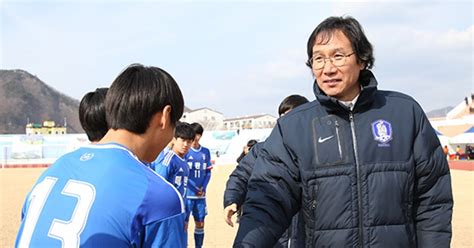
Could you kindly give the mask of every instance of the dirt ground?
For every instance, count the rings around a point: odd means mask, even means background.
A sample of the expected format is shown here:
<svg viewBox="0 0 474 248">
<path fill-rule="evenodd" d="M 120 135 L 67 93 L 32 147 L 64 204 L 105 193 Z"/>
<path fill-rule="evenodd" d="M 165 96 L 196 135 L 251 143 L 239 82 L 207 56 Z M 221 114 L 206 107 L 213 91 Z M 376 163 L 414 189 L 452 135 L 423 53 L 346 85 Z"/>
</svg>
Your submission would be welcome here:
<svg viewBox="0 0 474 248">
<path fill-rule="evenodd" d="M 22 204 L 27 193 L 36 179 L 44 169 L 42 168 L 18 168 L 16 169 L 0 169 L 0 231 L 0 247 L 13 247 L 16 234 L 20 221 L 20 215 Z M 453 237 L 451 246 L 456 248 L 467 247 L 474 247 L 474 218 L 473 214 L 474 204 L 474 171 L 451 170 L 454 195 Z M 238 227 L 231 228 L 223 221 L 223 209 L 222 205 L 223 193 L 228 176 L 232 171 L 235 166 L 214 166 L 212 179 L 208 187 L 208 210 L 209 214 L 206 219 L 204 247 L 211 248 L 231 247 Z M 189 247 L 194 247 L 193 233 L 194 225 L 190 222 L 188 240 L 189 238 Z"/>
</svg>

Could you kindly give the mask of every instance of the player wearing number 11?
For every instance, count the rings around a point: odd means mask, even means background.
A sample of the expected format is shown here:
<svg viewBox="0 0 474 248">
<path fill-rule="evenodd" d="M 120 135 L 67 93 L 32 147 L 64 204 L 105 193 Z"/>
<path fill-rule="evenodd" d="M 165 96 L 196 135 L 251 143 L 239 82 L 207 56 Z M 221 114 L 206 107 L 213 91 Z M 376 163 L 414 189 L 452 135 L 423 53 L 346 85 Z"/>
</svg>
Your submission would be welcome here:
<svg viewBox="0 0 474 248">
<path fill-rule="evenodd" d="M 192 123 L 191 125 L 196 134 L 195 138 L 190 150 L 186 155 L 186 159 L 190 170 L 186 203 L 186 227 L 188 223 L 190 215 L 192 212 L 195 223 L 194 237 L 195 241 L 195 247 L 199 248 L 203 245 L 204 233 L 204 219 L 207 214 L 206 195 L 206 189 L 210 179 L 212 166 L 209 149 L 205 148 L 199 143 L 203 133 L 203 127 L 198 123 Z"/>
<path fill-rule="evenodd" d="M 135 64 L 128 67 L 116 78 L 108 91 L 105 102 L 108 131 L 98 144 L 84 147 L 63 156 L 42 174 L 25 201 L 22 213 L 22 219 L 15 247 L 183 247 L 183 234 L 184 224 L 181 217 L 184 213 L 184 203 L 177 190 L 169 183 L 145 165 L 155 160 L 158 154 L 172 138 L 176 123 L 182 114 L 184 105 L 182 94 L 175 80 L 165 71 L 156 67 L 147 67 Z M 164 230 L 163 226 L 170 227 L 169 223 L 175 223 L 176 231 Z M 170 233 L 164 238 L 157 239 L 161 233 Z"/>
</svg>

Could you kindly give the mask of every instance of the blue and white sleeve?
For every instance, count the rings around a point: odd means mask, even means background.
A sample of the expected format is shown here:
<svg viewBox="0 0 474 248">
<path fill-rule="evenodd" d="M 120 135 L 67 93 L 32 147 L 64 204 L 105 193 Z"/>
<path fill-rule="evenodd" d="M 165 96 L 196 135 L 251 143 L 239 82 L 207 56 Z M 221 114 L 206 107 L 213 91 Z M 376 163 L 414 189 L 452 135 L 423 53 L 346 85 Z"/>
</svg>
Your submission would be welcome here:
<svg viewBox="0 0 474 248">
<path fill-rule="evenodd" d="M 186 247 L 185 238 L 186 238 L 184 224 L 184 212 L 183 214 L 161 221 L 151 223 L 145 227 L 145 235 L 144 240 L 143 247 L 178 247 L 176 248 Z"/>
</svg>

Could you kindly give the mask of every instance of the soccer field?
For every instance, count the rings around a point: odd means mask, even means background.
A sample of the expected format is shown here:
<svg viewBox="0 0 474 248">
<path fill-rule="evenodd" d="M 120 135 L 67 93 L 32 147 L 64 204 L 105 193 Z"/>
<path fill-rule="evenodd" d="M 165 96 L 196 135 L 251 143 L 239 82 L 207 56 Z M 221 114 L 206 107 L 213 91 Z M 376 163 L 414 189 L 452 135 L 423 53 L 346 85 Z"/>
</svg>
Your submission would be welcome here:
<svg viewBox="0 0 474 248">
<path fill-rule="evenodd" d="M 41 172 L 46 169 L 40 168 L 17 168 L 15 169 L 0 169 L 0 179 L 1 184 L 0 191 L 1 195 L 0 202 L 0 247 L 13 247 L 16 234 L 20 221 L 20 215 L 22 204 L 27 193 Z M 452 170 L 451 171 L 455 205 L 454 206 L 452 247 L 458 248 L 465 247 L 474 247 L 474 217 L 473 213 L 474 207 L 474 171 Z M 209 214 L 206 219 L 204 247 L 211 248 L 231 247 L 237 228 L 231 228 L 223 221 L 223 209 L 222 205 L 223 193 L 228 176 L 234 168 L 234 166 L 226 165 L 214 167 L 212 177 L 208 187 L 208 210 Z M 189 247 L 194 247 L 193 233 L 194 227 L 191 219 L 188 238 L 189 240 Z"/>
</svg>

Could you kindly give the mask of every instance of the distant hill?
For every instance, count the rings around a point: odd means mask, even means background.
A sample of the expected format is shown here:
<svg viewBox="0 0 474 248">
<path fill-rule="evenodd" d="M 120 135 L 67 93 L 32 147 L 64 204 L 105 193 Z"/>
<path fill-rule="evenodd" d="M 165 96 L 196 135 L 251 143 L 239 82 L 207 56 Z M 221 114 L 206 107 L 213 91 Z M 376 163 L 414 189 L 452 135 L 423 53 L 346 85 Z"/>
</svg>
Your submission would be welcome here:
<svg viewBox="0 0 474 248">
<path fill-rule="evenodd" d="M 80 133 L 84 132 L 80 124 L 78 114 L 79 101 L 63 94 L 59 92 L 47 85 L 38 78 L 23 70 L 0 70 L 0 134 L 24 134 L 26 125 L 28 120 L 33 123 L 41 123 L 46 120 L 50 120 L 54 121 L 58 124 L 63 125 L 65 117 L 67 121 L 67 133 Z"/>
<path fill-rule="evenodd" d="M 427 117 L 430 118 L 442 117 L 446 117 L 447 113 L 453 109 L 455 107 L 448 106 L 443 108 L 430 111 L 426 113 Z"/>
</svg>

